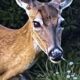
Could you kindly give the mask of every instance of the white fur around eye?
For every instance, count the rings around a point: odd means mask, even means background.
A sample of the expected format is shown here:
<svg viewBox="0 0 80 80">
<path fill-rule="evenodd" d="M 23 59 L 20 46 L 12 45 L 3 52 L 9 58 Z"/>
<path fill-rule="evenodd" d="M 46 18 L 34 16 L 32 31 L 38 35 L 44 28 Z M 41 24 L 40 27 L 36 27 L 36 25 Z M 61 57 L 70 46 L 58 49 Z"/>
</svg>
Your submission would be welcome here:
<svg viewBox="0 0 80 80">
<path fill-rule="evenodd" d="M 40 28 L 34 28 L 33 26 L 33 30 L 40 31 L 42 29 Z"/>
<path fill-rule="evenodd" d="M 34 21 L 36 21 L 40 23 L 40 25 L 43 25 L 43 23 L 42 19 L 38 18 L 35 18 Z"/>
</svg>

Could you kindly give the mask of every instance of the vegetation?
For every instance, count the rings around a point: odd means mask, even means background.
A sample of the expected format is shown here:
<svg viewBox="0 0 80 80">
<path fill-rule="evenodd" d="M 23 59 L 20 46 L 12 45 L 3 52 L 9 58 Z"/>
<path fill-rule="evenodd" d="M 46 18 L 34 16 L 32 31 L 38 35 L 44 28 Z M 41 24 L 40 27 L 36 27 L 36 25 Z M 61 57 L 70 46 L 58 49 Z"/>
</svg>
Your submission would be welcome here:
<svg viewBox="0 0 80 80">
<path fill-rule="evenodd" d="M 64 50 L 64 56 L 66 59 L 66 61 L 63 61 L 59 64 L 53 64 L 49 61 L 48 61 L 47 57 L 43 54 L 42 54 L 40 59 L 38 61 L 32 68 L 29 72 L 32 78 L 32 80 L 80 80 L 80 27 L 79 29 L 80 25 L 80 0 L 73 0 L 73 1 L 72 5 L 68 8 L 64 10 L 62 15 L 65 19 L 66 20 L 62 23 L 62 27 L 64 27 L 64 29 L 62 39 L 62 46 Z M 10 28 L 14 28 L 15 29 L 19 28 L 23 25 L 24 25 L 28 18 L 27 15 L 26 15 L 24 10 L 18 7 L 15 1 L 16 0 L 0 0 L 0 24 L 2 24 Z"/>
</svg>

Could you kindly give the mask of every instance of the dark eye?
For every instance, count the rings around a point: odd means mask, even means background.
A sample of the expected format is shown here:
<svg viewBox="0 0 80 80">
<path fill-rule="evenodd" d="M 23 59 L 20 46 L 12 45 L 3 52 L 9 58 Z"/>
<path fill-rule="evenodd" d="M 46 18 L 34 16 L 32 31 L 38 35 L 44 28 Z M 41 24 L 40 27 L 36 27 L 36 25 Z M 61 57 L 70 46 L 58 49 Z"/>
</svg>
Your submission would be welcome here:
<svg viewBox="0 0 80 80">
<path fill-rule="evenodd" d="M 34 25 L 34 27 L 38 28 L 42 26 L 41 25 L 39 22 L 35 21 L 33 21 Z"/>
</svg>

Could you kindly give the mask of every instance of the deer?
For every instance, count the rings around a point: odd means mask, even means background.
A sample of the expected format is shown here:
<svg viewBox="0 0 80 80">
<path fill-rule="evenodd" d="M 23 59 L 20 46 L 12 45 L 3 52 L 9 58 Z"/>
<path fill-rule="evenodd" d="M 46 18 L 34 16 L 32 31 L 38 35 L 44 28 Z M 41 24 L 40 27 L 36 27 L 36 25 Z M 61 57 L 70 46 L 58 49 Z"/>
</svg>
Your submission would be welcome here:
<svg viewBox="0 0 80 80">
<path fill-rule="evenodd" d="M 62 11 L 66 8 L 71 5 L 72 1 L 73 0 L 42 0 L 44 1 L 36 0 L 16 0 L 16 2 L 20 7 L 24 9 L 29 18 L 25 25 L 20 28 L 21 29 L 16 29 L 16 30 L 8 28 L 2 25 L 0 25 L 0 80 L 8 80 L 13 77 L 17 75 L 17 74 L 21 74 L 24 71 L 30 68 L 35 61 L 37 57 L 38 56 L 40 51 L 42 51 L 47 55 L 49 60 L 54 63 L 56 63 L 60 62 L 63 58 L 63 50 L 61 46 L 61 37 L 63 29 L 60 25 L 61 23 L 64 19 L 61 15 Z M 24 80 L 22 77 L 21 80 Z"/>
</svg>

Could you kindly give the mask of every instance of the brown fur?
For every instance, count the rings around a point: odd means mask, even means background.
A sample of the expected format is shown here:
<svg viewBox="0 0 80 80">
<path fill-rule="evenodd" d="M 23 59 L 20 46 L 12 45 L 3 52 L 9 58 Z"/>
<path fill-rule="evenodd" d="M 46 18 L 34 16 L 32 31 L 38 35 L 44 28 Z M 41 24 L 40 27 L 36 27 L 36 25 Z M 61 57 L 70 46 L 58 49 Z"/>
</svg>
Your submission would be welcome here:
<svg viewBox="0 0 80 80">
<path fill-rule="evenodd" d="M 32 22 L 34 19 L 34 18 L 38 12 L 39 11 L 35 8 L 31 8 L 33 9 L 29 9 L 29 13 L 31 13 L 27 16 L 29 16 L 29 20 L 21 29 L 15 30 L 10 29 L 3 27 L 5 26 L 0 25 L 0 80 L 7 80 L 14 76 L 15 76 L 20 73 L 21 73 L 25 70 L 28 69 L 31 64 L 34 60 L 37 55 L 36 52 L 35 48 L 34 50 L 33 38 L 36 39 L 43 50 L 43 51 L 47 51 L 45 50 L 47 45 L 46 44 L 47 41 L 43 40 L 40 38 L 39 33 L 38 35 L 36 31 L 33 31 L 33 26 Z M 43 19 L 44 18 L 43 20 L 47 22 L 45 19 L 46 19 L 46 15 L 47 16 L 49 17 L 49 16 L 54 18 L 55 20 L 51 22 L 54 22 L 55 26 L 57 22 L 57 15 L 58 17 L 57 13 L 58 14 L 56 10 L 54 9 L 55 11 L 52 12 L 52 9 L 49 5 L 48 7 L 50 7 L 47 9 L 51 10 L 49 12 L 51 13 L 44 15 L 45 11 L 46 13 L 47 11 L 44 7 L 44 10 L 42 7 L 41 11 L 41 15 Z M 51 39 L 48 34 L 49 39 L 48 41 L 51 42 L 50 39 Z M 44 28 L 45 32 L 47 35 L 46 31 L 47 32 L 46 28 L 45 29 Z M 25 3 L 25 0 L 24 1 Z M 52 13 L 52 16 L 51 14 Z"/>
<path fill-rule="evenodd" d="M 13 76 L 14 76 L 19 73 L 23 72 L 24 70 L 29 68 L 29 67 L 33 61 L 35 59 L 36 55 L 35 51 L 33 47 L 33 41 L 31 35 L 31 30 L 32 30 L 30 22 L 28 22 L 28 23 L 24 25 L 21 29 L 17 30 L 13 30 L 5 28 L 2 26 L 0 26 L 0 75 L 1 73 L 0 78 L 0 80 L 6 80 L 12 77 Z"/>
</svg>

